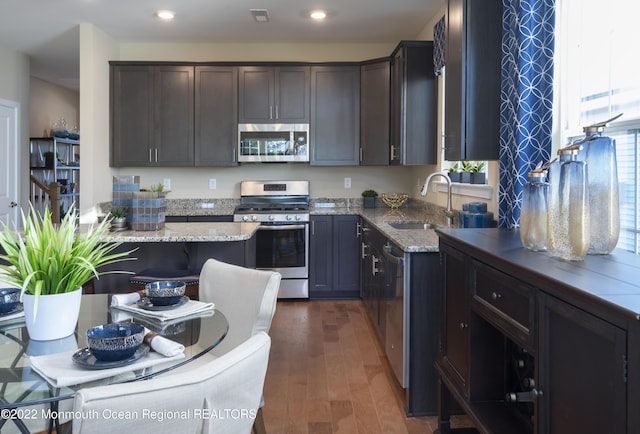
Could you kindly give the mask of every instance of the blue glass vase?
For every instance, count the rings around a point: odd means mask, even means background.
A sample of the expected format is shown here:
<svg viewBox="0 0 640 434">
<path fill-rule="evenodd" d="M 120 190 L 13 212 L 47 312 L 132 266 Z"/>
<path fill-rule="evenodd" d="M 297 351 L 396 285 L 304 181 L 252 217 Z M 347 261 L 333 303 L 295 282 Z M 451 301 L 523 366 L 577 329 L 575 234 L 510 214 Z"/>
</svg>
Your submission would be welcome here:
<svg viewBox="0 0 640 434">
<path fill-rule="evenodd" d="M 546 179 L 547 171 L 543 170 L 538 171 L 532 171 L 528 173 L 529 182 L 526 183 L 523 188 L 523 198 L 520 217 L 520 237 L 523 245 L 528 249 L 534 251 L 547 251 L 547 208 L 549 185 Z"/>
</svg>

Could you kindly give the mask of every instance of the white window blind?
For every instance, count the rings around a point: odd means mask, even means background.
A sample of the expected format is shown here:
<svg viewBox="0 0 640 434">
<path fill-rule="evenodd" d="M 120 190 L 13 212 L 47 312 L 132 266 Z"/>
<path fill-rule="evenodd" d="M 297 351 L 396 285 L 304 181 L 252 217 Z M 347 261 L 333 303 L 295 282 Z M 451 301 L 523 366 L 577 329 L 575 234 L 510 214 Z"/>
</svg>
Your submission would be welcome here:
<svg viewBox="0 0 640 434">
<path fill-rule="evenodd" d="M 562 142 L 567 143 L 574 138 L 583 136 L 582 127 L 606 120 L 620 113 L 625 114 L 604 133 L 616 140 L 620 197 L 621 232 L 618 247 L 638 253 L 640 249 L 639 234 L 639 165 L 638 144 L 640 137 L 640 60 L 636 52 L 640 46 L 640 27 L 637 23 L 640 4 L 629 0 L 607 0 L 606 5 L 600 0 L 559 0 L 557 4 L 557 28 L 556 49 L 559 68 L 559 98 L 561 110 L 560 119 Z"/>
</svg>

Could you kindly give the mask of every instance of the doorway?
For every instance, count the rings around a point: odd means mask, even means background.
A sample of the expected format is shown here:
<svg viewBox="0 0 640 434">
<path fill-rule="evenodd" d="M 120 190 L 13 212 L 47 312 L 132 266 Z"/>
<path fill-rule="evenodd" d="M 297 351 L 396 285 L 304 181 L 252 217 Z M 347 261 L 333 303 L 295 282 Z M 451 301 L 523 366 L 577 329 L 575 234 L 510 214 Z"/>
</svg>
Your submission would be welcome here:
<svg viewBox="0 0 640 434">
<path fill-rule="evenodd" d="M 0 221 L 11 227 L 18 222 L 19 178 L 19 140 L 18 136 L 19 126 L 19 111 L 20 107 L 19 103 L 7 100 L 0 99 L 0 215 Z"/>
</svg>

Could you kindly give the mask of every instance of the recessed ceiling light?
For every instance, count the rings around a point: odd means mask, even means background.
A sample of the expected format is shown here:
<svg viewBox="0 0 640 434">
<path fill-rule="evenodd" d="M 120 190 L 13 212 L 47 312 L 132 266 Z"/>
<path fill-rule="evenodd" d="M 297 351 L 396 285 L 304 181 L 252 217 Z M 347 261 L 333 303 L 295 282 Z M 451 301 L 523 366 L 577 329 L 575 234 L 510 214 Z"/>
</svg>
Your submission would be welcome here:
<svg viewBox="0 0 640 434">
<path fill-rule="evenodd" d="M 265 9 L 250 9 L 250 11 L 255 21 L 258 22 L 264 23 L 269 21 L 268 11 Z"/>
<path fill-rule="evenodd" d="M 313 19 L 317 20 L 321 20 L 325 19 L 327 14 L 323 11 L 321 10 L 315 10 L 311 12 L 309 16 Z"/>
<path fill-rule="evenodd" d="M 170 20 L 174 19 L 175 15 L 175 12 L 168 10 L 160 10 L 156 12 L 156 16 L 164 20 Z"/>
</svg>

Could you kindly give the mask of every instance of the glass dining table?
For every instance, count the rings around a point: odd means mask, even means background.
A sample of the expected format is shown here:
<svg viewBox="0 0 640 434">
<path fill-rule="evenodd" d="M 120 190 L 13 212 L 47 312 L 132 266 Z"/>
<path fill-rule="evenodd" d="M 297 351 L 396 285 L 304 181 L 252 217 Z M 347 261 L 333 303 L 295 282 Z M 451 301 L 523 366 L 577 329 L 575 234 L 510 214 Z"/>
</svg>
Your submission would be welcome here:
<svg viewBox="0 0 640 434">
<path fill-rule="evenodd" d="M 59 405 L 62 401 L 70 400 L 79 389 L 117 383 L 144 380 L 170 371 L 185 365 L 206 354 L 218 345 L 224 338 L 228 330 L 228 322 L 224 315 L 216 310 L 163 323 L 141 316 L 129 313 L 110 306 L 111 294 L 84 294 L 82 298 L 81 310 L 76 332 L 66 338 L 53 341 L 38 341 L 30 340 L 25 324 L 24 318 L 0 322 L 0 429 L 3 433 L 11 427 L 13 431 L 22 433 L 29 432 L 27 420 L 59 414 Z M 31 368 L 30 356 L 40 356 L 77 350 L 86 347 L 86 330 L 97 325 L 125 321 L 131 321 L 142 324 L 150 330 L 185 346 L 183 359 L 168 358 L 167 362 L 122 374 L 62 387 L 57 387 L 52 385 Z M 48 421 L 49 431 L 58 426 L 60 419 L 51 416 Z"/>
</svg>

